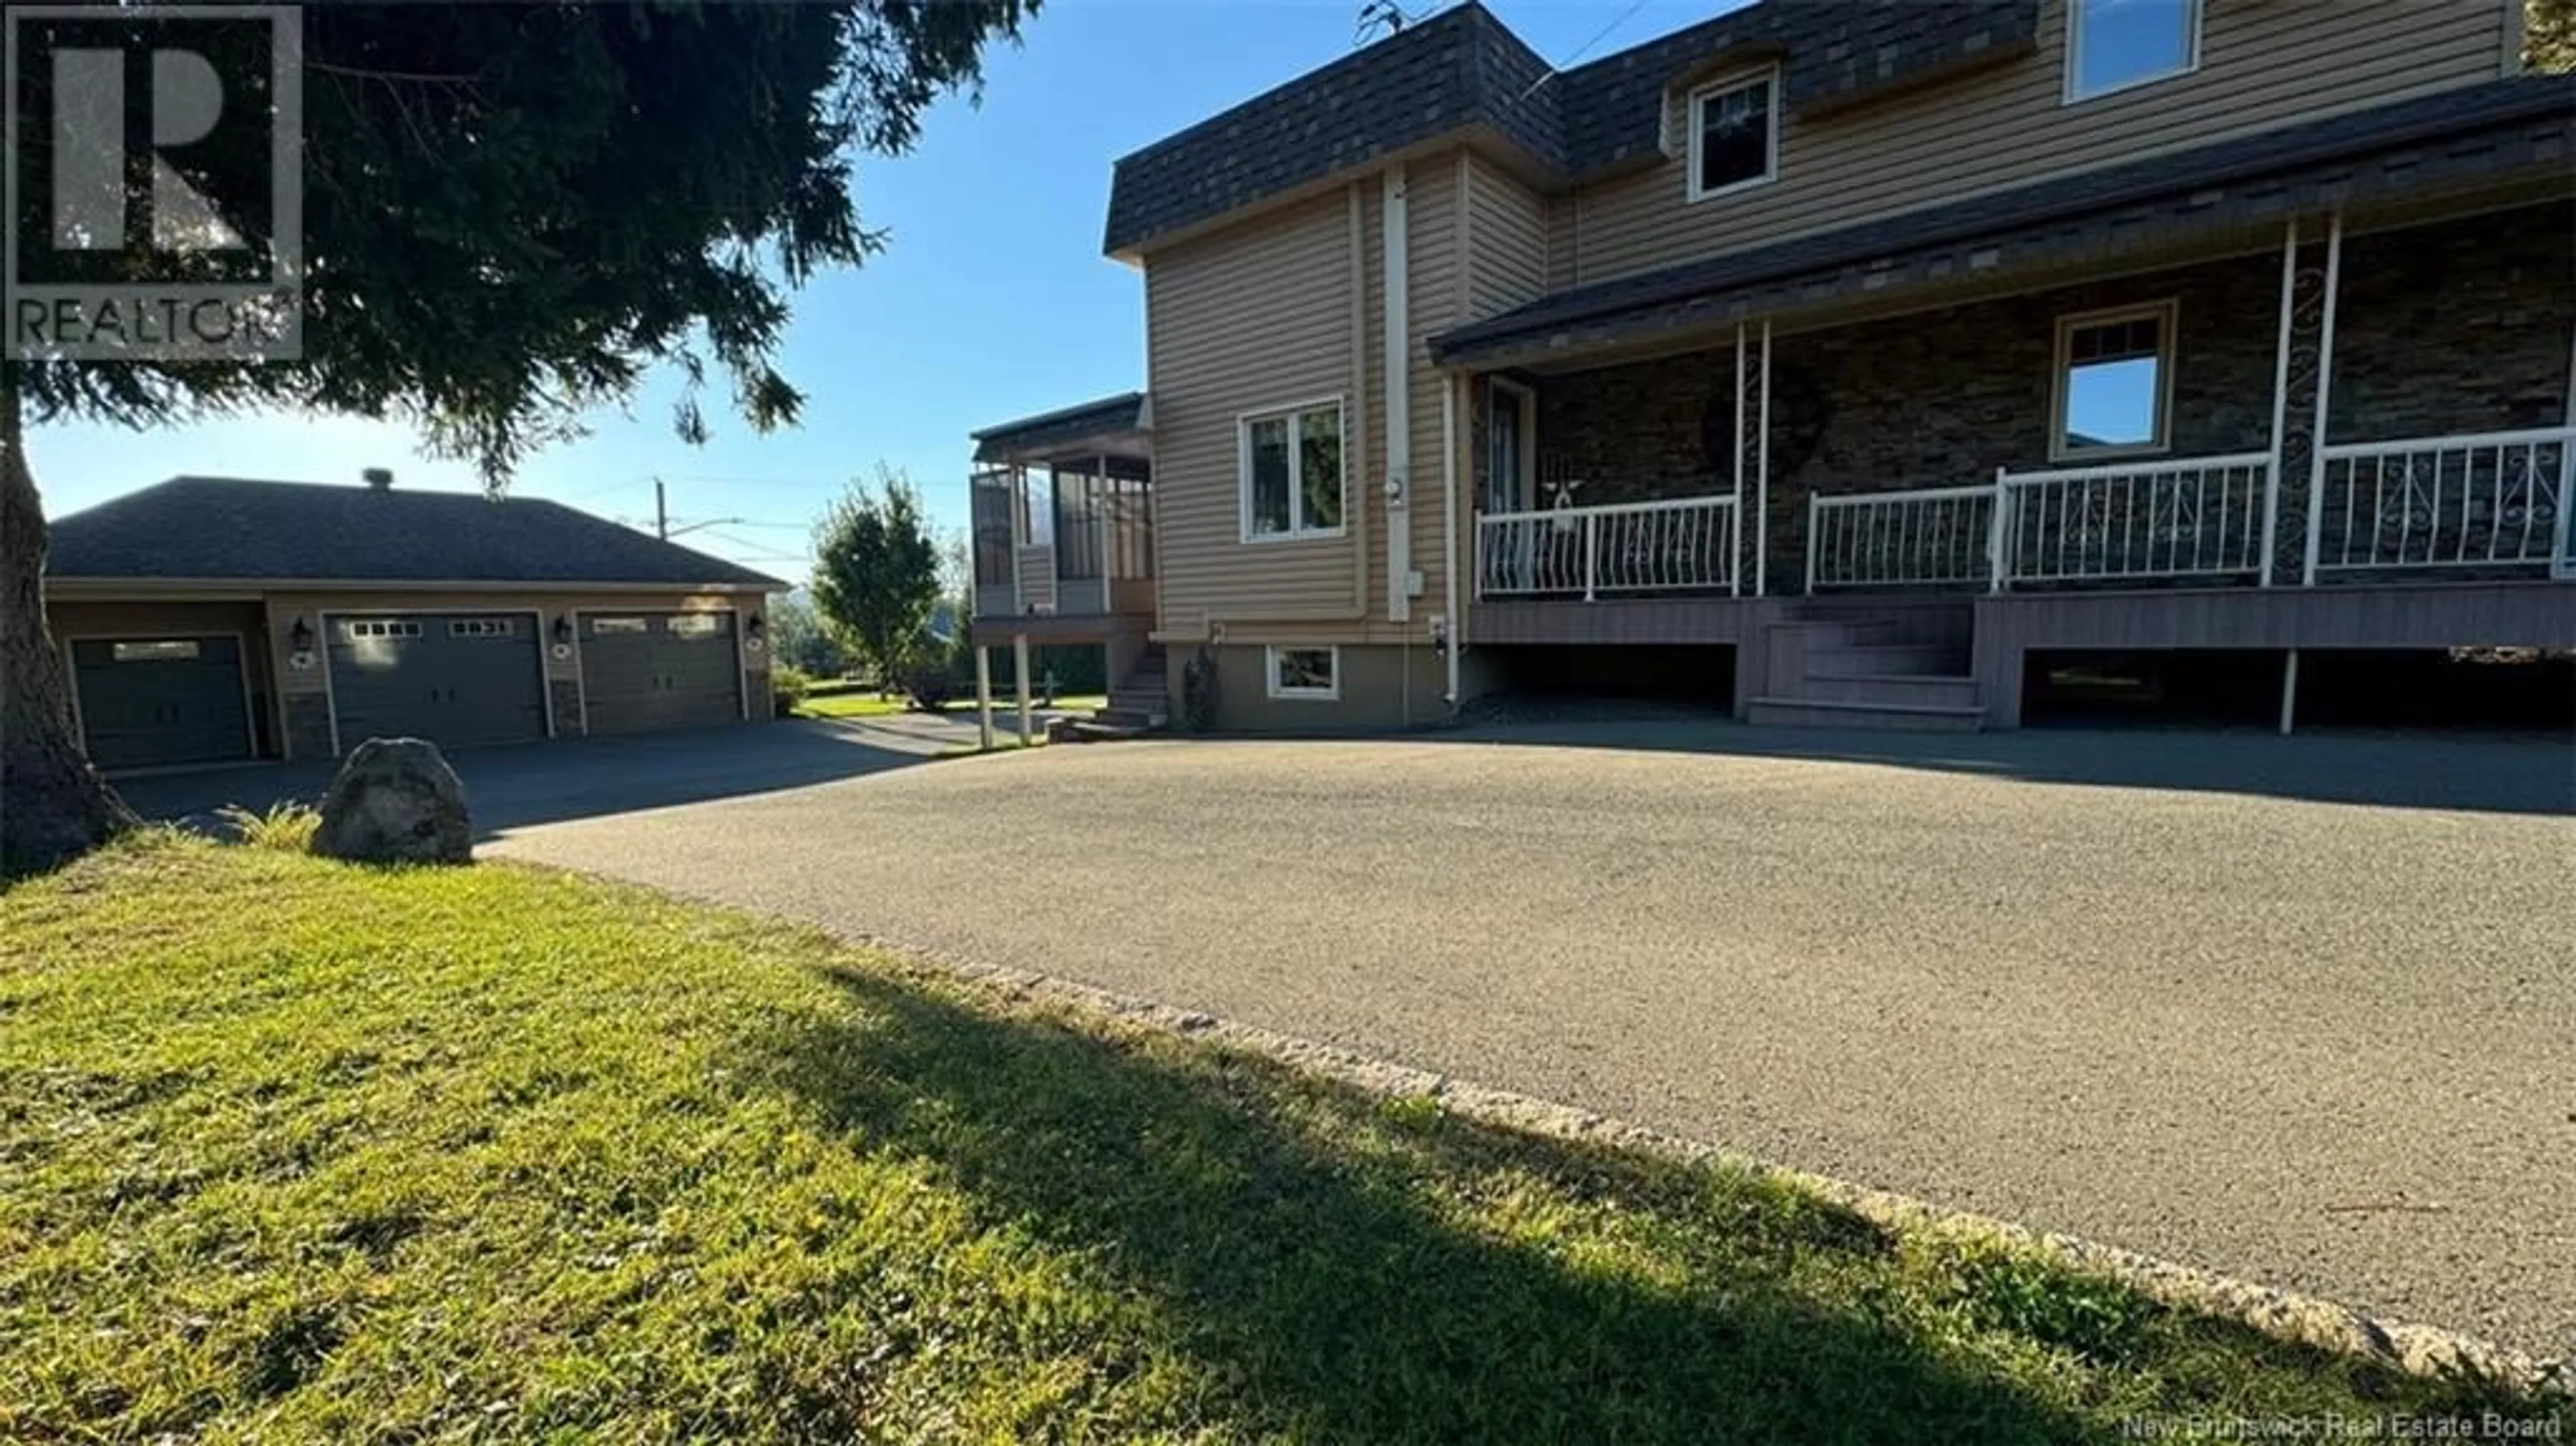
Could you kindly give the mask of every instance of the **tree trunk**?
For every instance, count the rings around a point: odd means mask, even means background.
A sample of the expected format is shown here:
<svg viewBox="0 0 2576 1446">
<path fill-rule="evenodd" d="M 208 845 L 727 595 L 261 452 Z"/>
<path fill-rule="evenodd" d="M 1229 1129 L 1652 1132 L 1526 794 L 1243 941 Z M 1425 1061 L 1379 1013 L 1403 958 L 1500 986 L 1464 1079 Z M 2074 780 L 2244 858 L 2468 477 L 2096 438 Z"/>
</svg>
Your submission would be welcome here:
<svg viewBox="0 0 2576 1446">
<path fill-rule="evenodd" d="M 135 819 L 87 761 L 73 725 L 65 663 L 50 637 L 41 598 L 46 536 L 40 501 L 25 452 L 19 400 L 14 389 L 0 385 L 0 879 L 53 868 L 94 847 Z"/>
</svg>

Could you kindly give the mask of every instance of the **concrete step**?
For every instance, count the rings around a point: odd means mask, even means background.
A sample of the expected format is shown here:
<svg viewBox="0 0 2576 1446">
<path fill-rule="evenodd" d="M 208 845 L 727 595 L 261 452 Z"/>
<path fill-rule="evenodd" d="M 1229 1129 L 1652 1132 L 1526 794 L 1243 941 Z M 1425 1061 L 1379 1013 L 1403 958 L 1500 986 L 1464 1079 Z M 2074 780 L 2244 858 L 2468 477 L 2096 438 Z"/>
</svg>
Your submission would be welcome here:
<svg viewBox="0 0 2576 1446">
<path fill-rule="evenodd" d="M 1942 674 L 1883 674 L 1879 675 L 1811 676 L 1785 695 L 1812 701 L 1877 703 L 1976 708 L 1982 703 L 1978 683 L 1973 677 Z"/>
<path fill-rule="evenodd" d="M 1964 649 L 1936 644 L 1868 644 L 1839 647 L 1809 652 L 1806 672 L 1808 677 L 1865 677 L 1899 675 L 1958 675 L 1965 672 L 1969 661 Z"/>
<path fill-rule="evenodd" d="M 1094 711 L 1086 721 L 1108 727 L 1142 731 L 1160 727 L 1166 723 L 1168 717 L 1160 708 L 1142 709 L 1112 705 Z"/>
<path fill-rule="evenodd" d="M 1984 715 L 1981 707 L 1958 707 L 1770 697 L 1753 698 L 1747 709 L 1748 721 L 1757 725 L 1907 731 L 1976 731 L 1982 728 Z"/>
<path fill-rule="evenodd" d="M 1832 619 L 1803 619 L 1770 623 L 1769 627 L 1775 634 L 1785 631 L 1796 631 L 1811 652 L 1832 648 L 1892 644 L 1899 635 L 1900 624 L 1892 620 L 1877 618 L 1836 618 Z"/>
<path fill-rule="evenodd" d="M 1169 692 L 1161 689 L 1122 688 L 1109 693 L 1106 700 L 1108 706 L 1143 711 L 1161 711 L 1168 708 Z"/>
<path fill-rule="evenodd" d="M 1083 742 L 1117 741 L 1145 736 L 1157 730 L 1158 725 L 1105 722 L 1095 718 L 1067 720 L 1064 729 L 1066 741 Z"/>
</svg>

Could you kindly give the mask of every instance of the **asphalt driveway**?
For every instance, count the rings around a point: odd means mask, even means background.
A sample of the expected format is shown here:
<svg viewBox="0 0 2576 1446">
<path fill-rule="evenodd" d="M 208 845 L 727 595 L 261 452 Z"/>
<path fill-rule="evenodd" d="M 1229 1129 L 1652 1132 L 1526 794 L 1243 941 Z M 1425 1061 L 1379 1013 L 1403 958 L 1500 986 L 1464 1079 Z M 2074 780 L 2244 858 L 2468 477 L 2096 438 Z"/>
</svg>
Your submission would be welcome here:
<svg viewBox="0 0 2576 1446">
<path fill-rule="evenodd" d="M 1797 1165 L 2556 1353 L 2576 1349 L 2576 755 L 2566 743 L 2041 732 L 1918 741 L 1676 724 L 1396 742 L 1154 742 L 966 759 L 692 803 L 505 827 L 492 851 L 617 875 L 953 956 L 1069 977 L 1616 1114 Z"/>
</svg>

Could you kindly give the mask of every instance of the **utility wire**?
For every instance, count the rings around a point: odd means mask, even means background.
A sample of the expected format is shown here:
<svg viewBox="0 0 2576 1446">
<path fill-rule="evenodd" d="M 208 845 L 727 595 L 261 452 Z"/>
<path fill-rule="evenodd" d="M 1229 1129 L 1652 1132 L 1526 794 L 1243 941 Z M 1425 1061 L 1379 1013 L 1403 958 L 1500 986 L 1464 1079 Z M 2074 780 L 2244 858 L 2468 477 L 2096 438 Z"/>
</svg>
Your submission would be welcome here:
<svg viewBox="0 0 2576 1446">
<path fill-rule="evenodd" d="M 1526 100 L 1549 81 L 1577 63 L 1606 37 L 1633 16 L 1643 7 L 1645 0 L 1633 0 L 1629 5 L 1567 58 L 1561 65 L 1555 65 L 1523 92 L 1519 99 Z"/>
</svg>

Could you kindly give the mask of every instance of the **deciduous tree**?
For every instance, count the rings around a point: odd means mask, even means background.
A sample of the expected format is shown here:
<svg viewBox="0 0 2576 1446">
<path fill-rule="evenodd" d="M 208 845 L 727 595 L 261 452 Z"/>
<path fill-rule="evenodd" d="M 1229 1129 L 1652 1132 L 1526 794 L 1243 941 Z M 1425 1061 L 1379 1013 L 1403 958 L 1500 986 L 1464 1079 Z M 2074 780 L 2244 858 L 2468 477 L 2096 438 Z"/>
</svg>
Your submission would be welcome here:
<svg viewBox="0 0 2576 1446">
<path fill-rule="evenodd" d="M 856 482 L 827 512 L 815 535 L 812 589 L 817 608 L 877 671 L 881 691 L 890 687 L 921 638 L 940 589 L 940 549 L 930 534 L 918 490 L 899 470 L 880 465 L 877 486 Z"/>
<path fill-rule="evenodd" d="M 2576 72 L 2576 0 L 2525 0 L 2524 62 L 2537 72 L 2562 73 Z"/>
</svg>

